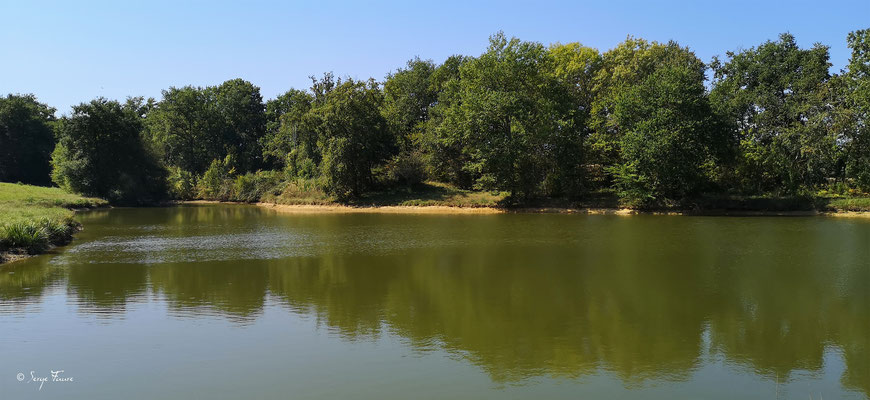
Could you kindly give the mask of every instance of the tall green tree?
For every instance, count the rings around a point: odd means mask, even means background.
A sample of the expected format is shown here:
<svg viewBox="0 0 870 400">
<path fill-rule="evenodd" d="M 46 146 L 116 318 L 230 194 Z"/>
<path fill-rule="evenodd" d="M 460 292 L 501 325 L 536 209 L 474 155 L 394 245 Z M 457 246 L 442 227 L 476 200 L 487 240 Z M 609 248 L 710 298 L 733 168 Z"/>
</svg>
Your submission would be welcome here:
<svg viewBox="0 0 870 400">
<path fill-rule="evenodd" d="M 211 164 L 213 160 L 222 160 L 231 153 L 238 164 L 233 166 L 241 173 L 258 168 L 262 165 L 262 150 L 260 141 L 264 137 L 266 129 L 265 107 L 258 88 L 249 82 L 239 79 L 233 79 L 215 87 L 202 88 L 189 86 L 164 90 L 162 99 L 149 115 L 147 135 L 167 165 L 177 167 L 195 174 L 202 174 Z"/>
<path fill-rule="evenodd" d="M 54 109 L 37 101 L 34 95 L 10 95 L 0 98 L 0 181 L 9 182 L 19 182 L 38 185 L 48 185 L 51 181 L 51 176 L 50 158 L 55 142 L 51 126 L 54 120 Z"/>
<path fill-rule="evenodd" d="M 213 89 L 187 86 L 180 88 L 173 87 L 163 91 L 162 99 L 154 111 L 147 116 L 147 136 L 167 164 L 195 174 L 202 174 L 209 166 L 212 160 L 225 158 L 221 127 L 222 123 L 216 109 Z"/>
<path fill-rule="evenodd" d="M 285 167 L 292 176 L 313 177 L 316 173 L 316 166 L 319 162 L 320 156 L 317 147 L 317 133 L 311 123 L 309 112 L 313 105 L 314 96 L 305 91 L 293 89 L 274 99 L 266 103 L 267 128 L 267 134 L 263 141 L 264 156 L 276 166 Z"/>
<path fill-rule="evenodd" d="M 416 58 L 407 62 L 406 67 L 398 69 L 395 73 L 389 74 L 383 84 L 384 100 L 384 114 L 391 127 L 397 135 L 397 139 L 404 151 L 410 150 L 416 137 L 418 137 L 428 119 L 428 110 L 437 100 L 437 93 L 430 80 L 437 67 L 432 61 Z"/>
<path fill-rule="evenodd" d="M 714 167 L 729 146 L 728 133 L 714 115 L 708 101 L 704 84 L 704 69 L 698 67 L 697 62 L 692 65 L 675 65 L 663 64 L 642 81 L 620 90 L 613 104 L 613 119 L 622 131 L 619 142 L 621 153 L 619 164 L 612 168 L 617 189 L 623 198 L 634 205 L 641 205 L 684 200 L 699 195 L 713 179 Z"/>
<path fill-rule="evenodd" d="M 607 169 L 619 163 L 621 154 L 620 143 L 624 132 L 615 115 L 615 104 L 621 97 L 623 92 L 643 82 L 664 64 L 687 67 L 694 70 L 702 70 L 706 67 L 692 52 L 674 42 L 662 43 L 632 37 L 628 37 L 625 41 L 602 54 L 596 69 L 592 91 L 593 97 L 588 125 L 592 131 L 585 143 L 587 163 L 602 169 Z M 610 183 L 605 179 L 603 183 Z"/>
<path fill-rule="evenodd" d="M 523 42 L 515 38 L 508 39 L 502 32 L 491 37 L 488 52 L 460 66 L 459 100 L 448 111 L 447 119 L 463 133 L 472 160 L 464 168 L 478 175 L 477 184 L 480 188 L 505 190 L 519 198 L 529 198 L 540 194 L 545 177 L 552 169 L 552 151 L 560 136 L 579 136 L 573 108 L 567 107 L 565 87 L 548 72 L 552 61 L 548 50 L 539 43 Z"/>
<path fill-rule="evenodd" d="M 588 171 L 587 152 L 585 148 L 586 140 L 590 133 L 589 124 L 594 98 L 595 77 L 601 66 L 601 54 L 595 49 L 576 43 L 550 45 L 548 50 L 551 58 L 549 73 L 564 90 L 558 91 L 563 97 L 555 99 L 563 105 L 565 113 L 569 113 L 573 119 L 572 130 L 560 130 L 554 139 L 552 147 L 553 169 L 545 182 L 545 192 L 550 195 L 560 195 L 578 196 L 590 188 L 590 178 L 595 178 Z"/>
<path fill-rule="evenodd" d="M 240 79 L 233 79 L 225 82 L 215 88 L 215 106 L 222 123 L 221 129 L 222 133 L 224 150 L 226 154 L 234 155 L 237 160 L 236 169 L 242 172 L 246 172 L 255 170 L 263 166 L 261 140 L 265 134 L 266 125 L 265 106 L 260 92 L 260 88 L 247 81 Z"/>
<path fill-rule="evenodd" d="M 714 75 L 711 103 L 718 113 L 726 116 L 737 132 L 740 149 L 734 185 L 745 192 L 754 193 L 774 192 L 795 193 L 815 187 L 827 178 L 836 176 L 837 136 L 831 125 L 830 104 L 828 48 L 819 44 L 807 49 L 800 49 L 791 34 L 782 34 L 778 41 L 768 41 L 757 47 L 738 52 L 727 52 L 727 62 L 715 59 L 712 64 Z"/>
<path fill-rule="evenodd" d="M 100 98 L 73 107 L 72 115 L 59 120 L 57 132 L 58 142 L 52 156 L 52 180 L 66 190 L 90 196 L 102 197 L 116 203 L 149 203 L 166 198 L 166 176 L 165 170 L 144 143 L 141 135 L 143 128 L 142 106 L 139 101 L 133 100 L 124 105 L 117 102 Z"/>
<path fill-rule="evenodd" d="M 350 198 L 358 196 L 373 185 L 373 168 L 384 163 L 388 158 L 396 152 L 396 142 L 381 111 L 383 103 L 383 95 L 375 81 L 358 81 L 350 79 L 344 81 L 338 81 L 320 95 L 323 99 L 311 110 L 318 134 L 318 145 L 323 153 L 320 168 L 328 192 L 340 198 Z M 315 87 L 323 82 L 315 82 Z"/>
<path fill-rule="evenodd" d="M 473 173 L 465 168 L 471 161 L 470 153 L 467 144 L 468 140 L 461 124 L 461 113 L 455 109 L 461 106 L 460 90 L 461 86 L 461 66 L 473 58 L 458 55 L 454 55 L 447 58 L 443 64 L 439 65 L 430 77 L 430 86 L 437 95 L 435 103 L 427 110 L 427 120 L 420 146 L 426 160 L 429 174 L 435 178 L 465 188 L 470 188 L 476 178 Z"/>
<path fill-rule="evenodd" d="M 842 99 L 837 110 L 845 120 L 842 139 L 845 155 L 845 166 L 844 177 L 853 182 L 866 192 L 870 192 L 870 29 L 865 29 L 852 32 L 848 34 L 847 41 L 852 52 L 847 69 L 839 78 Z"/>
</svg>

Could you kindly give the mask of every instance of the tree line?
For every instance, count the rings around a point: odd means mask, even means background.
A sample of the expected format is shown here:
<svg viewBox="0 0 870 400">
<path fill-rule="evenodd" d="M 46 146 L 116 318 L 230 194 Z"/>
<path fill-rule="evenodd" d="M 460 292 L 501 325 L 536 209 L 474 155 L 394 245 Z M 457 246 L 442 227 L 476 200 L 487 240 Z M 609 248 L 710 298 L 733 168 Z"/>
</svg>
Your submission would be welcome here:
<svg viewBox="0 0 870 400">
<path fill-rule="evenodd" d="M 705 62 L 675 41 L 663 43 L 631 37 L 605 53 L 578 43 L 545 45 L 494 34 L 486 51 L 476 57 L 453 55 L 440 64 L 415 58 L 380 81 L 335 77 L 331 72 L 315 79 L 307 90 L 294 89 L 265 102 L 257 86 L 238 78 L 216 86 L 168 88 L 159 100 L 129 97 L 124 103 L 100 98 L 74 106 L 70 115 L 55 119 L 54 110 L 31 95 L 9 95 L 0 99 L 0 181 L 58 185 L 71 191 L 119 202 L 140 203 L 172 198 L 235 198 L 250 201 L 290 180 L 304 180 L 342 201 L 373 191 L 432 180 L 470 189 L 506 191 L 516 203 L 543 198 L 579 199 L 600 192 L 616 193 L 624 204 L 639 206 L 686 204 L 703 197 L 729 195 L 800 195 L 826 190 L 869 192 L 870 186 L 870 35 L 870 29 L 851 32 L 846 39 L 852 54 L 846 69 L 831 75 L 828 47 L 820 44 L 801 49 L 791 34 Z"/>
</svg>

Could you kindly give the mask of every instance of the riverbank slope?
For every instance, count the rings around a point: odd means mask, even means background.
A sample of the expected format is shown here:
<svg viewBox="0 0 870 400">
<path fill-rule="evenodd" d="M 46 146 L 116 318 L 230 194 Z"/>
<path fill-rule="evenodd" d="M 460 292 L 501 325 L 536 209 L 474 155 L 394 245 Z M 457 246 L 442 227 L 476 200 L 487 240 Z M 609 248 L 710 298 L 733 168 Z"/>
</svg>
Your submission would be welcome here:
<svg viewBox="0 0 870 400">
<path fill-rule="evenodd" d="M 0 264 L 47 251 L 53 246 L 65 244 L 72 240 L 72 234 L 81 228 L 73 219 L 74 209 L 90 208 L 106 206 L 107 201 L 96 198 L 90 198 L 68 193 L 58 188 L 43 187 L 20 184 L 0 183 Z"/>
</svg>

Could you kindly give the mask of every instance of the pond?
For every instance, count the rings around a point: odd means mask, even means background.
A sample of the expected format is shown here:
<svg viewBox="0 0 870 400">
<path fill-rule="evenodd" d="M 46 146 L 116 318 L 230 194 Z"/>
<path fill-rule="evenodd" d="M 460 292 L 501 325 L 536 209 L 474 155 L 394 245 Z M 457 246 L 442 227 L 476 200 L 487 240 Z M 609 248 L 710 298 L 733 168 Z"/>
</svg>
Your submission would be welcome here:
<svg viewBox="0 0 870 400">
<path fill-rule="evenodd" d="M 760 398 L 867 399 L 870 394 L 870 220 L 820 217 L 749 217 L 599 216 L 536 214 L 452 215 L 357 214 L 281 214 L 251 205 L 195 205 L 164 208 L 121 208 L 80 213 L 85 229 L 69 247 L 0 268 L 0 398 L 250 399 L 375 399 L 508 398 L 739 399 Z"/>
</svg>

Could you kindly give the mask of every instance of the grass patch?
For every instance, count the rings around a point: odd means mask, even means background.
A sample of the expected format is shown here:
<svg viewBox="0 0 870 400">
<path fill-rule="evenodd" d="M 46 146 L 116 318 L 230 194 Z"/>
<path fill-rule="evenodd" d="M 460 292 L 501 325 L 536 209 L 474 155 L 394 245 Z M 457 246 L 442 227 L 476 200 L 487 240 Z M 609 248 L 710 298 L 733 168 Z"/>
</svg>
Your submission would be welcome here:
<svg viewBox="0 0 870 400">
<path fill-rule="evenodd" d="M 282 192 L 278 195 L 267 194 L 261 198 L 261 202 L 290 205 L 347 205 L 361 207 L 396 206 L 440 206 L 463 207 L 497 207 L 501 205 L 508 193 L 464 190 L 445 183 L 435 182 L 427 182 L 409 187 L 398 187 L 385 190 L 368 192 L 356 199 L 346 202 L 340 202 L 325 193 L 320 187 L 315 180 L 298 179 L 287 183 Z"/>
<path fill-rule="evenodd" d="M 827 207 L 829 210 L 842 212 L 847 211 L 870 211 L 870 197 L 854 197 L 852 198 L 834 198 L 828 199 Z"/>
<path fill-rule="evenodd" d="M 45 251 L 49 246 L 67 243 L 79 226 L 72 218 L 74 208 L 86 208 L 102 206 L 107 203 L 103 199 L 88 198 L 68 193 L 60 189 L 34 186 L 20 184 L 0 183 L 0 251 L 21 250 L 29 254 L 35 254 Z M 0 254 L 0 263 L 4 257 Z"/>
</svg>

